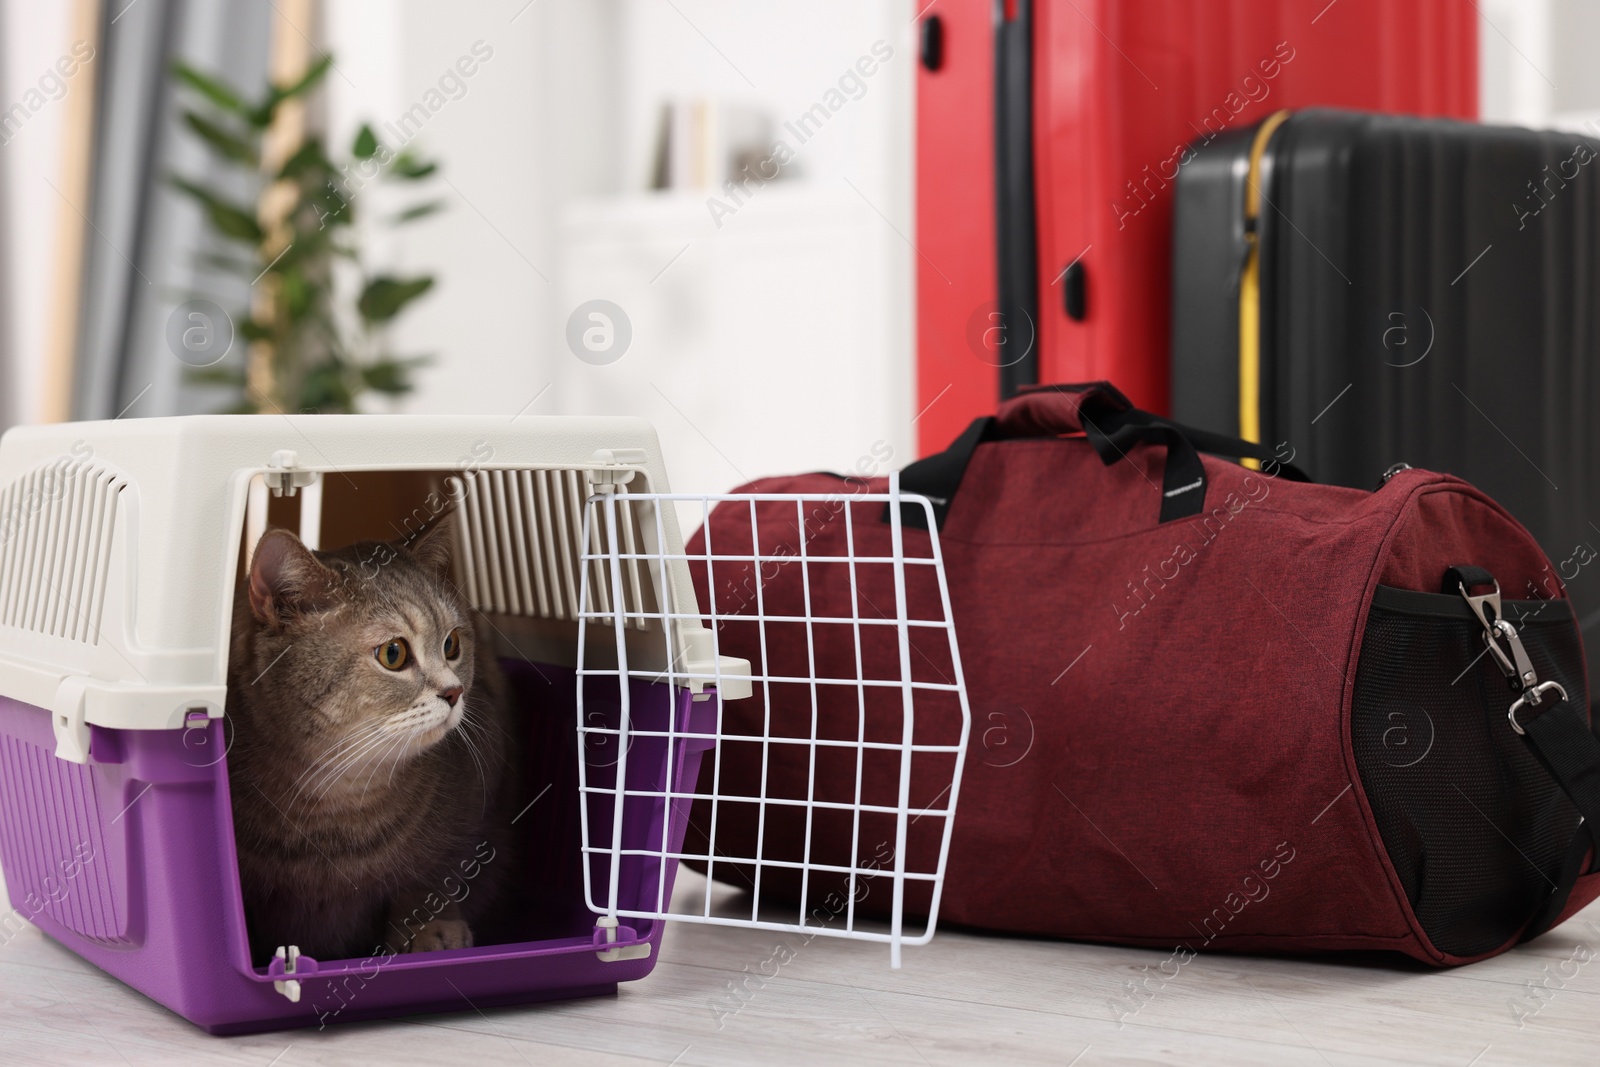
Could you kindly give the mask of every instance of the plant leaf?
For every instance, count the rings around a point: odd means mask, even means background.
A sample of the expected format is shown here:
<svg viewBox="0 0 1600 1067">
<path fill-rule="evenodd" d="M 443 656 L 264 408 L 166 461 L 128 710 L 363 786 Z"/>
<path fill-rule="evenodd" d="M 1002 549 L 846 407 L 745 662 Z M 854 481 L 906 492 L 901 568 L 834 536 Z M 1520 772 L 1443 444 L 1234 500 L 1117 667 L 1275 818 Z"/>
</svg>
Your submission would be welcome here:
<svg viewBox="0 0 1600 1067">
<path fill-rule="evenodd" d="M 369 323 L 386 322 L 394 318 L 410 302 L 428 291 L 434 285 L 434 279 L 429 276 L 406 279 L 398 279 L 384 274 L 371 279 L 365 287 L 358 301 L 358 308 L 363 318 Z"/>
<path fill-rule="evenodd" d="M 190 129 L 222 156 L 253 166 L 257 164 L 258 158 L 255 148 L 244 138 L 223 128 L 197 112 L 186 111 L 183 117 Z"/>
<path fill-rule="evenodd" d="M 343 196 L 337 186 L 333 182 L 329 181 L 322 184 L 305 188 L 303 193 L 305 205 L 316 208 L 316 227 L 319 231 L 325 229 L 331 223 L 348 223 L 353 221 L 353 202 Z"/>
<path fill-rule="evenodd" d="M 247 340 L 252 341 L 271 339 L 272 334 L 270 326 L 258 323 L 253 319 L 248 318 L 240 321 L 238 328 L 239 334 Z"/>
<path fill-rule="evenodd" d="M 370 125 L 364 124 L 360 127 L 352 147 L 352 153 L 357 159 L 366 160 L 375 155 L 378 149 L 378 141 Z"/>
<path fill-rule="evenodd" d="M 178 61 L 171 65 L 172 73 L 178 80 L 201 94 L 217 106 L 230 113 L 248 118 L 252 110 L 231 87 L 185 63 Z"/>
<path fill-rule="evenodd" d="M 444 209 L 448 205 L 442 200 L 436 200 L 413 205 L 396 215 L 392 220 L 396 224 L 401 224 L 426 217 Z"/>
<path fill-rule="evenodd" d="M 300 179 L 313 172 L 331 172 L 335 169 L 324 153 L 320 138 L 310 136 L 282 166 L 277 176 L 280 179 Z"/>
<path fill-rule="evenodd" d="M 298 80 L 286 86 L 273 86 L 270 97 L 274 105 L 303 94 L 315 86 L 326 74 L 333 64 L 332 56 L 324 53 L 319 60 L 312 64 Z"/>
<path fill-rule="evenodd" d="M 419 180 L 432 174 L 439 168 L 435 162 L 423 160 L 408 151 L 402 151 L 395 158 L 389 171 L 401 179 L 410 180 Z"/>
<path fill-rule="evenodd" d="M 354 220 L 352 205 L 336 198 L 311 194 L 302 202 L 301 207 L 292 218 L 296 233 L 309 240 L 332 233 L 330 227 L 352 224 Z"/>
<path fill-rule="evenodd" d="M 279 102 L 269 91 L 267 98 L 260 104 L 250 110 L 246 117 L 247 121 L 256 128 L 264 129 L 271 125 Z"/>
<path fill-rule="evenodd" d="M 222 235 L 258 244 L 262 238 L 262 232 L 254 216 L 243 208 L 228 202 L 211 190 L 178 176 L 173 176 L 171 180 L 174 186 L 200 202 L 207 211 L 210 222 Z"/>
<path fill-rule="evenodd" d="M 408 359 L 384 359 L 362 368 L 360 377 L 367 388 L 392 396 L 404 395 L 415 389 L 410 374 L 412 370 L 429 362 L 428 357 L 416 357 Z"/>
<path fill-rule="evenodd" d="M 291 321 L 302 318 L 311 305 L 316 295 L 315 288 L 299 270 L 292 269 L 280 272 L 280 295 Z"/>
<path fill-rule="evenodd" d="M 301 390 L 298 406 L 302 410 L 309 407 L 324 413 L 351 412 L 353 408 L 354 396 L 342 365 L 336 360 L 328 360 L 307 369 Z"/>
</svg>

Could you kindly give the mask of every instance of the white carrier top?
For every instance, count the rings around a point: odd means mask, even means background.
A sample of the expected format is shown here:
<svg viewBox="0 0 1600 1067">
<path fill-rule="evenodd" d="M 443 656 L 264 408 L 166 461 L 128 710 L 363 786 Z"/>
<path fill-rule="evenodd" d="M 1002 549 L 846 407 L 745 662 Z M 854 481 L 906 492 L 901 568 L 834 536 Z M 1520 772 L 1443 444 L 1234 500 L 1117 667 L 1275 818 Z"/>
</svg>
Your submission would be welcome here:
<svg viewBox="0 0 1600 1067">
<path fill-rule="evenodd" d="M 60 756 L 81 762 L 88 757 L 89 724 L 126 729 L 180 728 L 192 716 L 220 717 L 224 703 L 232 601 L 241 545 L 258 537 L 265 522 L 266 493 L 300 496 L 301 536 L 316 547 L 324 490 L 359 508 L 361 472 L 433 472 L 436 483 L 456 489 L 408 505 L 404 513 L 428 520 L 470 495 L 470 506 L 455 508 L 463 589 L 478 608 L 576 632 L 584 499 L 597 491 L 667 492 L 666 474 L 654 428 L 637 418 L 257 415 L 199 416 L 64 424 L 13 429 L 0 440 L 0 695 L 52 710 Z M 628 531 L 670 562 L 647 574 L 632 573 L 622 604 L 632 612 L 639 596 L 686 606 L 697 603 L 682 549 L 676 513 L 670 508 L 630 522 Z M 682 675 L 749 675 L 747 663 L 715 664 L 710 637 L 698 620 L 672 619 Z M 724 697 L 748 695 L 746 680 L 725 687 Z M 670 582 L 667 599 L 650 586 Z"/>
</svg>

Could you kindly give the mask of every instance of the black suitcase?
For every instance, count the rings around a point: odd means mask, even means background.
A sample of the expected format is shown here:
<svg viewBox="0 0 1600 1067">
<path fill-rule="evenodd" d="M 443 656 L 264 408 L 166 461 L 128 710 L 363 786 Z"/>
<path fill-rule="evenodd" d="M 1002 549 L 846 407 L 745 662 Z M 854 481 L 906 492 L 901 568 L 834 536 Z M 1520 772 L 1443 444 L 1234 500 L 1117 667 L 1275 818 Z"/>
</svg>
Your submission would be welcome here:
<svg viewBox="0 0 1600 1067">
<path fill-rule="evenodd" d="M 1485 490 L 1531 530 L 1556 565 L 1542 590 L 1503 590 L 1509 597 L 1549 596 L 1566 583 L 1586 631 L 1600 616 L 1600 283 L 1600 141 L 1584 136 L 1427 119 L 1319 109 L 1275 115 L 1252 128 L 1217 137 L 1182 168 L 1177 184 L 1174 227 L 1172 412 L 1177 421 L 1294 449 L 1294 462 L 1318 481 L 1374 489 L 1398 463 L 1458 474 Z M 1590 674 L 1595 677 L 1600 641 L 1590 641 Z"/>
</svg>

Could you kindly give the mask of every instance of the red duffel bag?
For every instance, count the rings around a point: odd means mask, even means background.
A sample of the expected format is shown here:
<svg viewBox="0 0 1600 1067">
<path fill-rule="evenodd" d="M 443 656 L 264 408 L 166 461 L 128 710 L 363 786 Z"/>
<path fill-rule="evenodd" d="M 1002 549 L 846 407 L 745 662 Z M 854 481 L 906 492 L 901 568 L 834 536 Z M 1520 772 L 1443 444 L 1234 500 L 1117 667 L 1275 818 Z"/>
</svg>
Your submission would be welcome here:
<svg viewBox="0 0 1600 1067">
<path fill-rule="evenodd" d="M 1372 492 L 1293 481 L 1292 442 L 1269 449 L 1186 429 L 1132 408 L 1119 392 L 1102 383 L 1028 390 L 973 426 L 948 450 L 907 467 L 900 484 L 933 502 L 972 720 L 940 909 L 942 920 L 1000 931 L 1168 947 L 1178 952 L 1392 949 L 1440 966 L 1480 960 L 1545 931 L 1600 895 L 1589 828 L 1600 827 L 1600 743 L 1590 731 L 1581 635 L 1559 577 L 1524 527 L 1468 483 L 1413 468 L 1375 473 Z M 800 557 L 889 556 L 893 545 L 884 505 L 848 501 L 886 483 L 819 473 L 754 481 L 740 493 L 837 493 L 842 506 L 797 517 L 794 503 L 721 505 L 709 516 L 714 558 L 753 553 L 757 534 L 800 547 L 763 565 L 716 563 L 710 590 L 703 561 L 693 562 L 701 606 L 715 602 L 723 653 L 750 659 L 759 675 L 898 675 L 894 630 L 758 641 L 740 614 L 867 616 L 896 597 L 882 571 L 824 583 Z M 830 871 L 892 864 L 878 836 L 794 806 L 722 804 L 716 835 L 715 879 L 761 886 L 761 897 L 824 899 Z M 754 698 L 725 705 L 724 734 L 850 737 L 899 732 L 898 711 L 860 701 L 852 689 L 780 686 L 767 703 L 758 684 Z M 726 744 L 721 767 L 707 759 L 699 789 L 757 797 L 816 796 L 857 776 L 855 757 L 820 761 L 803 747 L 769 746 L 764 757 L 733 759 Z M 910 826 L 908 869 L 929 869 L 941 844 L 939 818 Z M 932 808 L 951 768 L 927 760 L 912 768 L 914 803 Z M 930 678 L 951 671 L 948 653 L 913 630 L 911 662 Z M 930 554 L 922 506 L 903 508 L 905 553 Z M 704 847 L 712 814 L 703 800 L 691 818 L 691 852 Z M 860 912 L 882 914 L 888 896 L 858 892 Z M 929 906 L 927 882 L 906 889 L 909 908 Z M 911 608 L 938 591 L 907 587 Z M 687 551 L 704 553 L 705 529 Z"/>
</svg>

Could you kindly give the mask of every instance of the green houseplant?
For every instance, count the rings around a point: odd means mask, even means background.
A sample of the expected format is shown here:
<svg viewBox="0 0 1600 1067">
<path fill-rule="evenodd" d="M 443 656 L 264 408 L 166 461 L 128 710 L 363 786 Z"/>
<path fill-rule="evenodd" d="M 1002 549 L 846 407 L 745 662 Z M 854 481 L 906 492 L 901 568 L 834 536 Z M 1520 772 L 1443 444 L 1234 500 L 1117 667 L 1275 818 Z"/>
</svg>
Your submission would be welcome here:
<svg viewBox="0 0 1600 1067">
<path fill-rule="evenodd" d="M 235 316 L 238 334 L 250 344 L 246 363 L 189 370 L 190 382 L 226 387 L 236 392 L 235 413 L 286 411 L 352 412 L 364 391 L 397 396 L 412 390 L 411 374 L 427 357 L 394 355 L 388 348 L 387 326 L 435 284 L 432 275 L 402 277 L 374 270 L 362 259 L 361 230 L 355 226 L 362 190 L 373 181 L 424 183 L 438 168 L 408 150 L 394 151 L 380 144 L 369 125 L 362 125 L 344 161 L 331 159 L 319 136 L 305 136 L 282 161 L 263 166 L 269 135 L 284 106 L 310 92 L 332 67 L 331 57 L 324 57 L 290 85 L 272 85 L 254 101 L 219 78 L 179 62 L 172 74 L 195 102 L 181 114 L 186 127 L 225 165 L 248 172 L 260 193 L 257 203 L 244 204 L 195 179 L 175 174 L 171 183 L 200 206 L 211 230 L 237 248 L 236 253 L 204 256 L 206 264 L 251 279 L 253 304 Z M 338 307 L 334 264 L 349 261 L 359 278 L 354 309 Z M 439 200 L 421 200 L 385 220 L 397 226 L 428 216 L 443 207 Z"/>
</svg>

